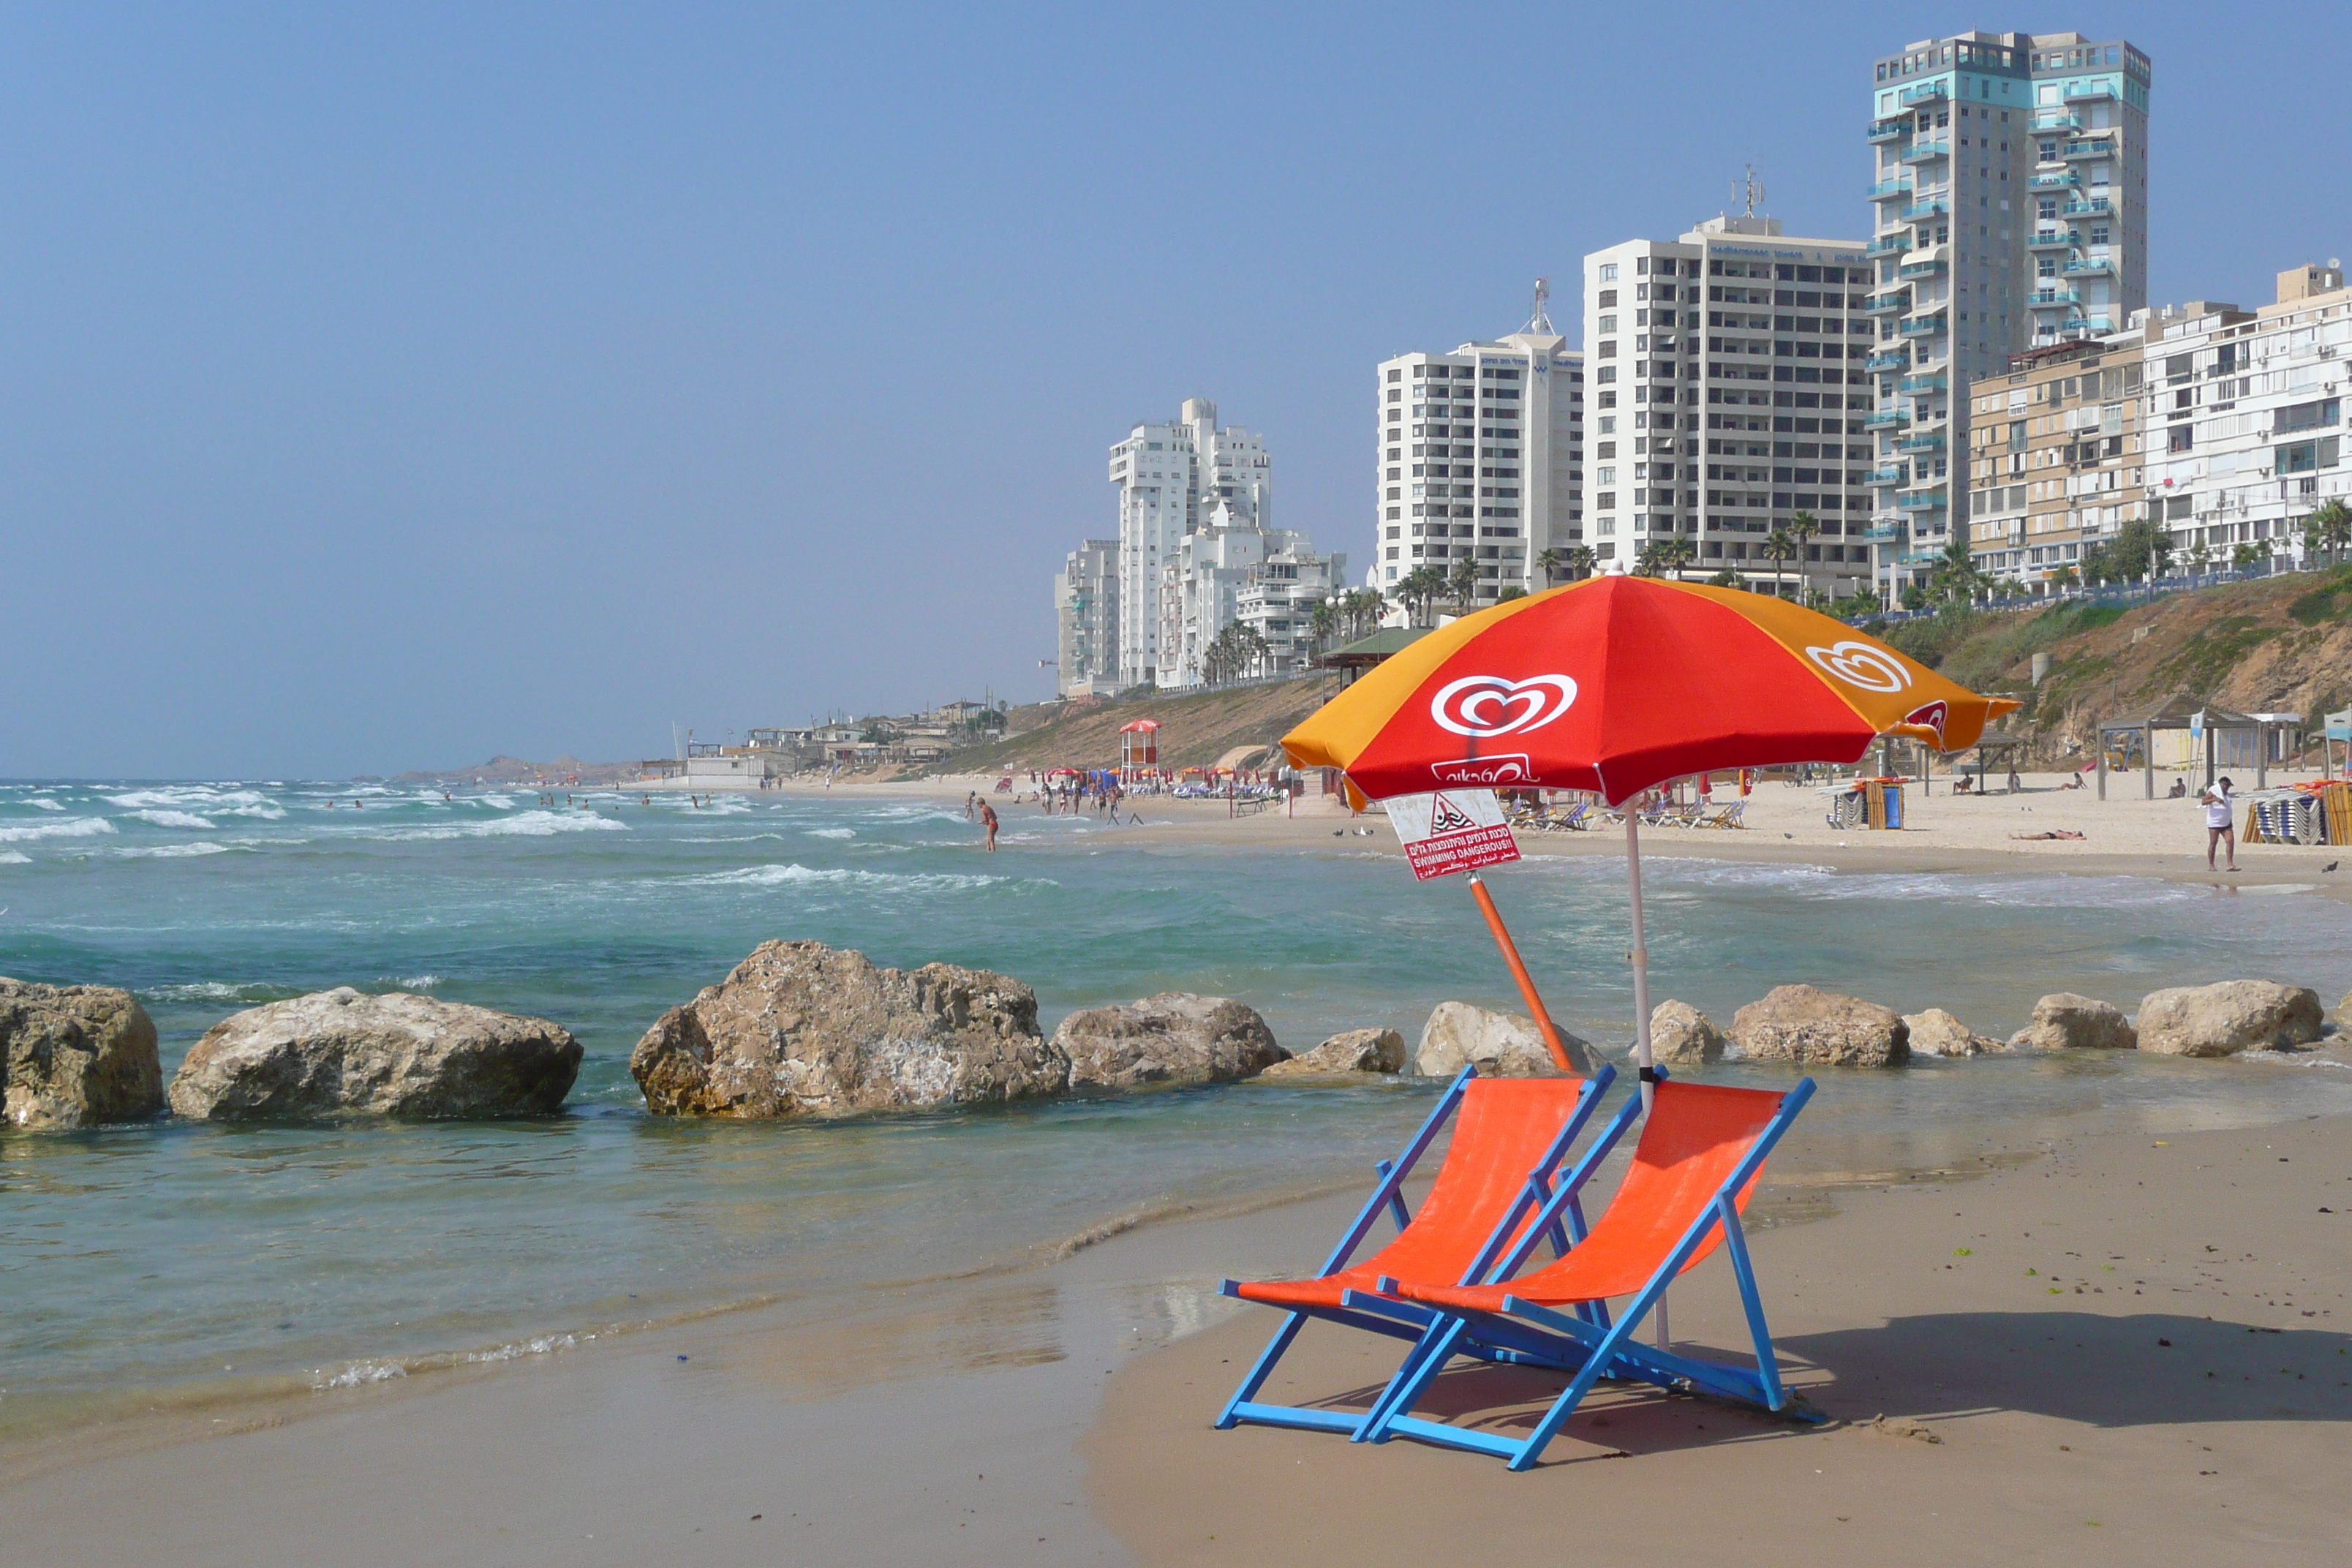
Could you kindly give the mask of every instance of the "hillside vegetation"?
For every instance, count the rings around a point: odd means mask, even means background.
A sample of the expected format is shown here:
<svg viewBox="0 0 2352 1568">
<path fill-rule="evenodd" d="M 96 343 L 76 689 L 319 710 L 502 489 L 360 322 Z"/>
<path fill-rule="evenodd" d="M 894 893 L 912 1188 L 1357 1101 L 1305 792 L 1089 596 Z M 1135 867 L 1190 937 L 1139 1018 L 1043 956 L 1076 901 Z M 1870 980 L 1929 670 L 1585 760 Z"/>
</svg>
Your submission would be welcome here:
<svg viewBox="0 0 2352 1568">
<path fill-rule="evenodd" d="M 2070 605 L 2024 611 L 1955 611 L 1887 629 L 1886 641 L 1968 687 L 2017 696 L 2029 705 L 2006 724 L 2033 736 L 2047 754 L 2071 740 L 2089 744 L 2098 721 L 2132 716 L 2175 694 L 2241 711 L 2292 711 L 2311 715 L 2343 707 L 2352 699 L 2352 565 L 2321 574 L 2296 574 L 2173 595 L 2144 606 Z M 2038 690 L 2031 682 L 2032 655 L 2050 653 L 2053 668 Z"/>
<path fill-rule="evenodd" d="M 1160 765 L 1167 767 L 1209 766 L 1237 747 L 1268 746 L 1339 691 L 1338 676 L 1319 674 L 1284 682 L 1076 707 L 1053 703 L 1014 712 L 1015 726 L 1034 716 L 1045 721 L 1002 740 L 957 751 L 943 766 L 958 773 L 1061 766 L 1115 767 L 1119 762 L 1121 727 L 1141 719 L 1158 720 Z"/>
</svg>

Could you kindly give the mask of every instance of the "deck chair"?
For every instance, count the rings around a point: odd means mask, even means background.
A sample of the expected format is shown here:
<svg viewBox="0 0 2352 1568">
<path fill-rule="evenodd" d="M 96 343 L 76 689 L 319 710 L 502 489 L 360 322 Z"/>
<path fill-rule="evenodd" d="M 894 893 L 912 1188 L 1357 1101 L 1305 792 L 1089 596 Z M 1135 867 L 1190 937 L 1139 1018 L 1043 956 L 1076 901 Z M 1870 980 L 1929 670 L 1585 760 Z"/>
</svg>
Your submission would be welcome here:
<svg viewBox="0 0 2352 1568">
<path fill-rule="evenodd" d="M 1399 1377 L 1361 1425 L 1360 1440 L 1380 1442 L 1400 1434 L 1507 1459 L 1513 1470 L 1529 1469 L 1601 1377 L 1636 1380 L 1818 1420 L 1809 1407 L 1796 1407 L 1782 1382 L 1739 1218 L 1769 1152 L 1814 1091 L 1808 1078 L 1786 1094 L 1708 1085 L 1661 1083 L 1626 1176 L 1609 1207 L 1578 1245 L 1553 1264 L 1506 1281 L 1449 1286 L 1391 1278 L 1374 1282 L 1382 1296 L 1441 1311 Z M 1527 1438 L 1519 1439 L 1415 1417 L 1409 1414 L 1452 1357 L 1463 1353 L 1569 1371 L 1572 1379 Z M 1703 1260 L 1719 1244 L 1727 1248 L 1752 1338 L 1756 1367 L 1699 1360 L 1636 1342 L 1633 1332 L 1659 1304 L 1675 1277 Z M 1540 1229 L 1561 1207 L 1557 1191 L 1530 1224 Z M 1632 1299 L 1612 1321 L 1607 1302 L 1629 1295 Z"/>
<path fill-rule="evenodd" d="M 1568 1227 L 1583 1224 L 1574 1195 L 1606 1150 L 1596 1147 L 1557 1187 L 1552 1179 L 1616 1073 L 1604 1063 L 1592 1079 L 1479 1079 L 1474 1066 L 1464 1068 L 1396 1160 L 1378 1163 L 1380 1181 L 1315 1278 L 1291 1281 L 1222 1281 L 1221 1294 L 1283 1310 L 1287 1316 L 1214 1421 L 1221 1431 L 1244 1422 L 1355 1434 L 1370 1415 L 1263 1403 L 1255 1396 L 1310 1318 L 1397 1338 L 1421 1348 L 1440 1314 L 1433 1309 L 1392 1300 L 1378 1289 L 1383 1274 L 1476 1284 L 1520 1238 L 1519 1258 L 1549 1232 L 1559 1252 L 1569 1248 Z M 1441 1168 L 1417 1215 L 1409 1212 L 1401 1190 L 1409 1173 L 1450 1119 L 1455 1128 Z M 1360 1264 L 1349 1261 L 1385 1213 L 1398 1225 L 1397 1237 Z M 1622 1110 L 1607 1142 L 1613 1144 L 1631 1117 Z M 1539 1229 L 1531 1221 L 1539 1209 L 1545 1216 Z"/>
</svg>

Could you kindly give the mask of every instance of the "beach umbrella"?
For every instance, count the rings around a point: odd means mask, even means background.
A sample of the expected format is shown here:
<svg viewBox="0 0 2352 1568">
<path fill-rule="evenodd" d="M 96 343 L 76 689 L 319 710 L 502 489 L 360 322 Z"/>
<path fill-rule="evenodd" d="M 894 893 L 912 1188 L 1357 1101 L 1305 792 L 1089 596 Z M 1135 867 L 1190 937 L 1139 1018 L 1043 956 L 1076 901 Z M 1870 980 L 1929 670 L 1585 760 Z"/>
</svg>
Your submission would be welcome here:
<svg viewBox="0 0 2352 1568">
<path fill-rule="evenodd" d="M 1540 787 L 1590 790 L 1617 806 L 1653 787 L 1706 769 L 1860 760 L 1881 736 L 1906 736 L 1949 752 L 1973 745 L 1990 720 L 2019 704 L 1974 693 L 1843 622 L 1776 597 L 1740 590 L 1633 576 L 1600 577 L 1496 605 L 1435 628 L 1368 672 L 1283 738 L 1294 763 L 1342 769 L 1356 804 L 1454 788 Z M 1654 1083 L 1636 809 L 1624 812 L 1631 899 L 1636 1056 L 1646 1103 Z M 1516 974 L 1520 967 L 1489 896 L 1473 888 Z"/>
</svg>

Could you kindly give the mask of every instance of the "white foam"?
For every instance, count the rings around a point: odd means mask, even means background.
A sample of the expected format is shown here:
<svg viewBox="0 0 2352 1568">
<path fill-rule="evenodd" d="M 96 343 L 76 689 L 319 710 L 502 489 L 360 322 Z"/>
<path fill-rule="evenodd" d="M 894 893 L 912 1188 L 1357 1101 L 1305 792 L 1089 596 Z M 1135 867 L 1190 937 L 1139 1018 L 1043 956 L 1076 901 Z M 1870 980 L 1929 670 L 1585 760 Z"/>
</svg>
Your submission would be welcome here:
<svg viewBox="0 0 2352 1568">
<path fill-rule="evenodd" d="M 31 864 L 31 858 L 20 852 L 13 850 L 0 850 L 0 864 Z"/>
<path fill-rule="evenodd" d="M 0 825 L 0 842 L 20 841 L 112 835 L 118 831 L 111 822 L 102 817 L 90 816 L 23 825 Z"/>
<path fill-rule="evenodd" d="M 395 983 L 404 991 L 419 991 L 432 989 L 442 983 L 442 977 L 430 973 L 400 978 Z"/>
<path fill-rule="evenodd" d="M 254 984 L 239 984 L 219 982 L 201 982 L 170 984 L 142 988 L 138 994 L 157 1000 L 202 1002 L 219 1001 L 250 1001 L 255 999 L 251 994 L 268 987 Z"/>
<path fill-rule="evenodd" d="M 204 840 L 154 847 L 130 847 L 118 849 L 114 853 L 122 858 L 166 858 L 196 857 L 232 852 L 232 846 Z"/>
<path fill-rule="evenodd" d="M 27 797 L 26 803 L 37 808 L 54 812 L 64 812 L 68 807 L 61 802 L 43 796 Z"/>
<path fill-rule="evenodd" d="M 352 1362 L 331 1374 L 321 1370 L 313 1371 L 313 1388 L 320 1390 L 358 1387 L 404 1378 L 409 1374 L 405 1366 L 396 1362 Z"/>
<path fill-rule="evenodd" d="M 856 829 L 845 827 L 828 827 L 804 830 L 806 837 L 817 838 L 840 840 L 852 839 L 856 837 Z"/>
<path fill-rule="evenodd" d="M 618 818 L 586 812 L 549 810 L 541 808 L 488 821 L 385 831 L 373 836 L 394 841 L 429 841 L 504 836 L 544 837 L 580 831 L 628 831 L 625 824 Z"/>
<path fill-rule="evenodd" d="M 205 817 L 179 810 L 151 808 L 131 811 L 128 816 L 157 826 L 212 830 L 217 825 Z"/>
<path fill-rule="evenodd" d="M 973 889 L 1012 880 L 1007 878 L 969 874 L 893 874 L 845 868 L 815 868 L 792 863 L 748 868 L 681 879 L 685 885 L 724 886 L 776 886 L 803 884 L 850 884 L 933 890 Z"/>
</svg>

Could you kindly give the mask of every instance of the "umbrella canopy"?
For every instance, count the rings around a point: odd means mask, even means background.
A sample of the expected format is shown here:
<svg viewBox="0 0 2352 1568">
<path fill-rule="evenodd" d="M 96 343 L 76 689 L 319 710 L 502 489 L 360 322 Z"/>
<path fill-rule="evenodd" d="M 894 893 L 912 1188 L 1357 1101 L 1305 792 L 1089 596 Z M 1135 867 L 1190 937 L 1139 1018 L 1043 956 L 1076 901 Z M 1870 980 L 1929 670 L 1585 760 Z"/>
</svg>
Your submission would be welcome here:
<svg viewBox="0 0 2352 1568">
<path fill-rule="evenodd" d="M 1948 752 L 1974 744 L 1990 720 L 2019 704 L 1973 693 L 1842 622 L 1777 598 L 1742 590 L 1634 577 L 1601 577 L 1507 603 L 1442 626 L 1387 659 L 1292 731 L 1282 744 L 1297 765 L 1340 767 L 1362 795 L 1377 799 L 1457 785 L 1591 789 L 1616 805 L 1655 784 L 1705 769 L 1859 760 L 1881 735 L 1918 739 Z"/>
</svg>

